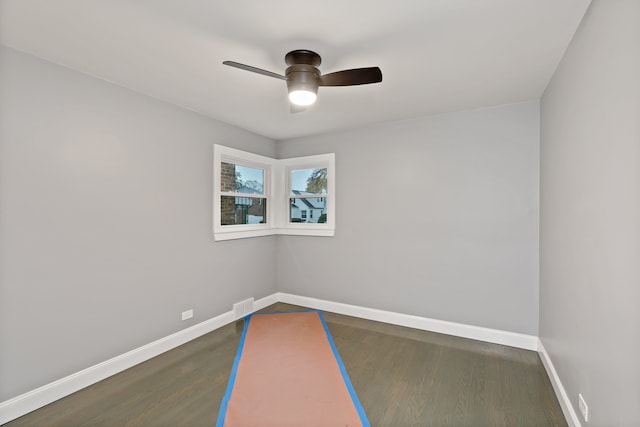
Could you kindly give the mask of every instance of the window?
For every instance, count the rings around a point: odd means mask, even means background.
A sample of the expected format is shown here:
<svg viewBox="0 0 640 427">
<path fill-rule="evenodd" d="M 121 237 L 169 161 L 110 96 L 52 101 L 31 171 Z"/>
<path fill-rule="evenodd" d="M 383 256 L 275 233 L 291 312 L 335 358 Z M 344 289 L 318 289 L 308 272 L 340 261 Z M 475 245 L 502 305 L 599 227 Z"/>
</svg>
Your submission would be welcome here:
<svg viewBox="0 0 640 427">
<path fill-rule="evenodd" d="M 285 176 L 287 181 L 286 186 L 286 196 L 289 200 L 289 210 L 286 214 L 286 223 L 281 225 L 281 234 L 289 234 L 323 236 L 333 236 L 335 229 L 335 177 L 334 168 L 335 158 L 334 154 L 320 155 L 280 160 L 283 166 Z"/>
<path fill-rule="evenodd" d="M 307 222 L 307 210 L 302 210 L 299 218 L 296 211 L 292 210 L 289 215 L 290 222 L 301 222 L 318 223 L 313 218 L 314 209 L 318 209 L 322 212 L 326 213 L 326 204 L 322 198 L 318 197 L 310 197 L 319 194 L 327 194 L 327 168 L 322 168 L 290 170 L 290 186 L 291 190 L 290 197 L 292 202 L 292 206 L 302 205 L 309 209 L 309 219 Z"/>
<path fill-rule="evenodd" d="M 222 161 L 220 178 L 221 204 L 221 225 L 254 224 L 265 224 L 267 219 L 266 204 L 266 198 L 264 194 L 264 169 L 250 167 Z"/>
<path fill-rule="evenodd" d="M 213 224 L 215 240 L 223 240 L 279 234 L 285 234 L 319 236 L 334 236 L 334 221 L 335 204 L 334 191 L 334 154 L 329 154 L 278 160 L 214 144 L 214 183 Z"/>
<path fill-rule="evenodd" d="M 270 185 L 273 167 L 272 159 L 242 151 L 216 145 L 214 149 L 214 235 L 216 240 L 223 240 L 274 234 L 272 222 L 271 201 L 272 196 Z"/>
</svg>

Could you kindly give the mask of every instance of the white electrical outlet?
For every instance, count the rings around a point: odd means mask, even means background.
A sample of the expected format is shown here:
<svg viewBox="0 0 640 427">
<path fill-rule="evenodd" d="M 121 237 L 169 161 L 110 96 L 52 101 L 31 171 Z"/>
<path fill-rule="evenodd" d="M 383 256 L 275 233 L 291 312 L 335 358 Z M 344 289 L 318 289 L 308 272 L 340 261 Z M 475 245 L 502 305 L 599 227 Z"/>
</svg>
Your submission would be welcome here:
<svg viewBox="0 0 640 427">
<path fill-rule="evenodd" d="M 192 318 L 194 313 L 193 314 L 193 309 L 192 309 L 182 312 L 182 319 L 183 321 L 188 319 Z"/>
<path fill-rule="evenodd" d="M 589 419 L 588 407 L 582 395 L 580 394 L 578 395 L 579 401 L 579 409 L 586 423 Z"/>
</svg>

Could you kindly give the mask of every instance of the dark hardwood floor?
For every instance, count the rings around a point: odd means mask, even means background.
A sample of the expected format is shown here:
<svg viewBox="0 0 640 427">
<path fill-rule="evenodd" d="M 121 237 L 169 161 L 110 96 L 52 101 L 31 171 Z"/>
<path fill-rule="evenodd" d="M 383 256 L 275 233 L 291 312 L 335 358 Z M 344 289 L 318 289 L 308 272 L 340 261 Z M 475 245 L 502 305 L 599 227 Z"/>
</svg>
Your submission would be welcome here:
<svg viewBox="0 0 640 427">
<path fill-rule="evenodd" d="M 325 312 L 325 318 L 354 387 L 372 426 L 511 426 L 568 426 L 538 355 L 534 352 L 386 324 Z M 226 326 L 6 424 L 11 426 L 214 426 L 244 324 L 240 321 Z M 302 307 L 278 303 L 263 311 L 294 311 Z"/>
</svg>

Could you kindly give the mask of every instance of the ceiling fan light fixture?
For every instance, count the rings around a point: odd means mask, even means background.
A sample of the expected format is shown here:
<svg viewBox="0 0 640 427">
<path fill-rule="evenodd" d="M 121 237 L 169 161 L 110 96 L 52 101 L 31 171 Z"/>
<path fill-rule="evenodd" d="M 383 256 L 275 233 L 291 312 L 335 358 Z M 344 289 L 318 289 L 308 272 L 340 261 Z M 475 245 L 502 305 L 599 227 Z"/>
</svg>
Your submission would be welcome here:
<svg viewBox="0 0 640 427">
<path fill-rule="evenodd" d="M 318 89 L 318 77 L 319 71 L 311 65 L 307 64 L 290 65 L 285 72 L 290 103 L 299 106 L 307 106 L 311 105 L 316 101 Z"/>
<path fill-rule="evenodd" d="M 289 91 L 289 98 L 290 102 L 296 105 L 303 106 L 307 106 L 311 105 L 316 102 L 317 96 L 316 92 L 312 91 L 311 89 L 301 88 L 302 89 L 297 89 Z"/>
</svg>

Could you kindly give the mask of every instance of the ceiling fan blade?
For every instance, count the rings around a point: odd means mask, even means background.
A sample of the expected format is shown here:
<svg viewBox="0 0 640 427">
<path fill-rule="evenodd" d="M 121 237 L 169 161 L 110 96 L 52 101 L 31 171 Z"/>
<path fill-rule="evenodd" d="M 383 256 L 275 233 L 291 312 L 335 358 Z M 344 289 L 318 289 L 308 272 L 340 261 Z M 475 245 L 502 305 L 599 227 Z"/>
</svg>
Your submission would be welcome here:
<svg viewBox="0 0 640 427">
<path fill-rule="evenodd" d="M 293 114 L 304 112 L 306 111 L 306 107 L 305 106 L 301 106 L 291 103 L 290 104 L 290 113 Z"/>
<path fill-rule="evenodd" d="M 319 86 L 343 86 L 360 85 L 382 82 L 382 73 L 379 67 L 370 67 L 368 68 L 362 68 L 345 70 L 322 75 L 319 80 Z"/>
<path fill-rule="evenodd" d="M 232 61 L 224 61 L 223 64 L 229 66 L 256 73 L 271 77 L 277 78 L 279 79 L 286 80 L 286 77 L 282 75 L 262 69 L 255 67 L 239 63 Z"/>
</svg>

